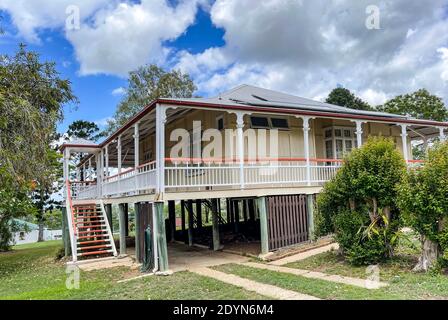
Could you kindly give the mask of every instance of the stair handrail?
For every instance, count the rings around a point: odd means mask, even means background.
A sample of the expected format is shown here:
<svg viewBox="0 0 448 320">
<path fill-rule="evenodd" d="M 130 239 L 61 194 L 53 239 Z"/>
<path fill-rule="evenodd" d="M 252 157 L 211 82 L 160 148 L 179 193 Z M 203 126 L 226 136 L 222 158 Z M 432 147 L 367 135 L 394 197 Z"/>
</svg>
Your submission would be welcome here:
<svg viewBox="0 0 448 320">
<path fill-rule="evenodd" d="M 115 243 L 112 232 L 111 233 L 110 223 L 112 223 L 112 221 L 109 223 L 104 205 L 103 201 L 101 200 L 99 201 L 101 212 L 101 213 L 106 223 L 106 227 L 108 235 L 110 239 L 111 245 L 112 245 L 113 255 L 116 256 L 118 255 L 117 252 L 116 248 Z"/>
<path fill-rule="evenodd" d="M 77 254 L 76 237 L 75 222 L 74 213 L 71 194 L 71 187 L 70 182 L 67 178 L 66 183 L 66 201 L 67 221 L 69 226 L 70 240 L 71 244 L 72 258 L 73 262 L 77 262 Z"/>
</svg>

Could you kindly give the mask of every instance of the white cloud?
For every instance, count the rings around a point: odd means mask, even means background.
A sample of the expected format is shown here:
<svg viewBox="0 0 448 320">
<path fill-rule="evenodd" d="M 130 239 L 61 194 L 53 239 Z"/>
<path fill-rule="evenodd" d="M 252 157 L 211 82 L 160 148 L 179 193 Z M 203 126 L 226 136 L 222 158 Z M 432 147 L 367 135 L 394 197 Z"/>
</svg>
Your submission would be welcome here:
<svg viewBox="0 0 448 320">
<path fill-rule="evenodd" d="M 19 35 L 32 42 L 40 42 L 39 31 L 46 29 L 64 29 L 67 17 L 66 10 L 68 6 L 73 5 L 78 6 L 80 10 L 80 29 L 65 29 L 66 37 L 73 45 L 76 57 L 80 65 L 80 74 L 85 75 L 102 73 L 126 76 L 128 72 L 146 63 L 153 63 L 164 64 L 171 48 L 164 46 L 165 41 L 173 40 L 183 34 L 190 25 L 194 23 L 198 5 L 206 4 L 206 0 L 180 0 L 173 3 L 168 0 L 142 0 L 137 3 L 126 0 L 43 0 L 39 1 L 19 0 L 1 0 L 0 9 L 8 11 L 14 24 L 18 29 Z"/>
<path fill-rule="evenodd" d="M 56 28 L 63 28 L 67 19 L 66 8 L 71 5 L 79 6 L 81 19 L 86 19 L 92 15 L 95 11 L 112 2 L 108 0 L 55 0 L 40 1 L 18 0 L 0 0 L 0 10 L 4 10 L 8 11 L 14 24 L 17 28 L 20 35 L 30 42 L 39 43 L 40 39 L 38 33 L 41 29 Z"/>
<path fill-rule="evenodd" d="M 8 10 L 21 35 L 30 40 L 38 40 L 38 31 L 44 28 L 63 28 L 65 21 L 65 7 L 73 2 L 81 4 L 81 30 L 67 31 L 65 36 L 73 44 L 81 75 L 103 73 L 124 76 L 129 71 L 143 64 L 151 62 L 180 69 L 192 75 L 202 95 L 214 94 L 242 83 L 248 83 L 321 100 L 339 83 L 350 89 L 372 104 L 379 104 L 388 98 L 424 87 L 448 100 L 448 20 L 446 16 L 447 0 L 419 1 L 397 0 L 393 1 L 377 0 L 317 0 L 313 1 L 295 0 L 217 0 L 211 4 L 209 0 L 142 0 L 138 2 L 122 0 L 64 0 L 52 1 L 0 0 L 0 8 Z M 168 42 L 181 36 L 194 22 L 197 10 L 201 5 L 209 11 L 213 24 L 224 30 L 225 46 L 211 47 L 196 55 L 185 50 L 177 51 L 169 47 Z M 365 26 L 366 6 L 376 4 L 380 8 L 381 30 L 368 30 Z"/>
<path fill-rule="evenodd" d="M 119 87 L 112 90 L 111 94 L 114 96 L 121 96 L 125 94 L 126 90 L 124 87 Z"/>
<path fill-rule="evenodd" d="M 164 41 L 173 40 L 183 34 L 194 21 L 199 1 L 180 0 L 175 7 L 170 6 L 166 0 L 142 0 L 140 4 L 122 3 L 112 9 L 100 11 L 93 19 L 93 23 L 89 24 L 84 23 L 79 30 L 67 31 L 67 37 L 74 47 L 77 59 L 80 63 L 80 75 L 104 73 L 125 76 L 130 71 L 146 63 L 164 64 L 170 49 L 163 45 Z"/>
<path fill-rule="evenodd" d="M 436 51 L 440 53 L 442 62 L 442 71 L 440 77 L 443 81 L 448 82 L 448 47 L 444 48 L 440 48 Z"/>
<path fill-rule="evenodd" d="M 373 106 L 381 105 L 387 101 L 389 97 L 383 92 L 379 91 L 376 91 L 372 89 L 368 89 L 358 93 L 359 97 Z"/>
<path fill-rule="evenodd" d="M 369 30 L 365 28 L 365 7 L 373 2 L 369 0 L 352 1 L 342 0 L 330 2 L 324 0 L 308 1 L 272 0 L 260 2 L 256 1 L 216 0 L 211 9 L 212 22 L 225 31 L 225 46 L 221 48 L 212 48 L 196 55 L 182 54 L 179 65 L 194 75 L 201 92 L 214 93 L 241 83 L 250 83 L 321 100 L 339 83 L 350 89 L 372 104 L 381 104 L 388 98 L 424 87 L 436 94 L 442 95 L 448 103 L 447 70 L 443 53 L 436 49 L 448 46 L 448 22 L 443 6 L 448 4 L 448 0 L 437 0 L 429 2 L 410 2 L 406 0 L 388 1 L 372 1 L 380 8 L 381 30 Z"/>
</svg>

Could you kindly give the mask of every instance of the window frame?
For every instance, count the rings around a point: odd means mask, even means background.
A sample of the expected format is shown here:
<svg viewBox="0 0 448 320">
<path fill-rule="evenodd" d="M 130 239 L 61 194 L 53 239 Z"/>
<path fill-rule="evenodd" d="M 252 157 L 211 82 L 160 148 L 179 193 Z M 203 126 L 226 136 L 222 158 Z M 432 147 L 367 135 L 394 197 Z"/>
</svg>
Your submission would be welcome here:
<svg viewBox="0 0 448 320">
<path fill-rule="evenodd" d="M 357 147 L 356 127 L 346 126 L 331 126 L 323 128 L 324 132 L 324 150 L 326 159 L 342 159 L 348 152 L 350 152 Z M 326 147 L 327 141 L 331 141 L 332 147 L 333 157 L 329 158 Z M 340 158 L 338 156 L 338 152 L 336 144 L 337 139 L 338 140 L 342 141 L 342 153 Z M 352 147 L 350 151 L 346 151 L 346 141 L 351 141 Z M 336 137 L 335 133 L 337 129 L 341 131 L 341 136 Z M 351 131 L 350 137 L 346 137 L 345 132 L 347 130 Z M 331 129 L 331 135 L 327 137 L 327 132 Z"/>
<path fill-rule="evenodd" d="M 286 131 L 290 130 L 290 123 L 288 117 L 282 116 L 278 116 L 272 115 L 274 116 L 255 115 L 251 115 L 250 118 L 250 128 L 255 129 L 275 129 L 279 130 Z M 253 125 L 252 120 L 253 117 L 260 118 L 265 118 L 267 121 L 267 126 L 259 126 Z M 272 119 L 281 119 L 286 121 L 287 127 L 288 128 L 274 127 L 272 123 Z"/>
</svg>

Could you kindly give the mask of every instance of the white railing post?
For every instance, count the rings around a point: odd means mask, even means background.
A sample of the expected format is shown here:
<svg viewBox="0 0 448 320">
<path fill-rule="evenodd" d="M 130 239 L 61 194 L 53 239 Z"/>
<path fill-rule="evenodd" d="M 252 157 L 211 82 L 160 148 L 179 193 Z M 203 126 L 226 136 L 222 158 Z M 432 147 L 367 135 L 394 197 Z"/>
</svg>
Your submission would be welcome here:
<svg viewBox="0 0 448 320">
<path fill-rule="evenodd" d="M 402 145 L 403 149 L 403 155 L 406 162 L 406 164 L 407 164 L 409 160 L 409 156 L 407 142 L 407 125 L 405 124 L 400 124 L 401 128 Z"/>
<path fill-rule="evenodd" d="M 118 193 L 121 193 L 120 186 L 120 182 L 122 167 L 122 150 L 121 139 L 121 135 L 119 135 L 117 141 L 117 168 L 118 172 L 117 181 Z"/>
<path fill-rule="evenodd" d="M 444 132 L 444 127 L 439 127 L 439 133 L 440 141 L 443 142 L 446 140 L 446 136 Z"/>
<path fill-rule="evenodd" d="M 237 139 L 238 153 L 239 161 L 240 183 L 241 189 L 245 189 L 244 172 L 244 137 L 243 133 L 244 123 L 244 113 L 242 112 L 236 112 L 236 119 L 237 135 Z"/>
<path fill-rule="evenodd" d="M 357 138 L 357 146 L 359 149 L 362 145 L 362 135 L 363 133 L 362 124 L 365 122 L 360 120 L 356 120 L 354 121 L 356 125 L 356 129 L 355 133 Z"/>
<path fill-rule="evenodd" d="M 140 158 L 139 153 L 139 122 L 136 122 L 134 126 L 134 136 L 133 134 L 134 142 L 134 158 L 135 178 L 135 188 L 137 191 L 138 185 L 138 176 L 139 158 Z"/>
<path fill-rule="evenodd" d="M 109 147 L 107 144 L 105 147 L 105 177 L 108 177 L 109 175 Z"/>
<path fill-rule="evenodd" d="M 164 177 L 165 169 L 165 134 L 166 112 L 166 108 L 159 104 L 157 104 L 156 107 L 156 158 L 157 178 L 156 193 L 163 194 L 165 190 L 165 175 Z"/>
<path fill-rule="evenodd" d="M 307 185 L 310 186 L 311 184 L 311 168 L 310 161 L 309 140 L 309 135 L 310 127 L 309 120 L 312 118 L 305 116 L 303 118 L 302 116 L 303 124 L 304 145 L 305 158 L 306 160 L 306 177 Z"/>
</svg>

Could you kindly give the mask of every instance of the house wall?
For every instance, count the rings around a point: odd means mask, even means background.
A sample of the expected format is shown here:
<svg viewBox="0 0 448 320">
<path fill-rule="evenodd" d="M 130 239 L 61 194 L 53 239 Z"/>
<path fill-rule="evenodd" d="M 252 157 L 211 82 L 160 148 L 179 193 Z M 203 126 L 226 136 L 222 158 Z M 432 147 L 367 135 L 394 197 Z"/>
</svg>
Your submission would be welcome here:
<svg viewBox="0 0 448 320">
<path fill-rule="evenodd" d="M 32 231 L 28 232 L 23 231 L 22 234 L 19 232 L 14 233 L 14 244 L 18 245 L 23 244 L 30 243 L 34 243 L 38 241 L 38 230 L 30 230 Z M 44 241 L 55 240 L 63 239 L 62 238 L 62 230 L 49 230 L 45 229 L 44 232 Z"/>
<path fill-rule="evenodd" d="M 165 136 L 165 156 L 170 158 L 171 148 L 179 142 L 170 140 L 170 133 L 177 128 L 183 128 L 189 131 L 193 130 L 193 121 L 201 121 L 202 129 L 217 128 L 217 118 L 222 117 L 224 121 L 224 128 L 229 129 L 236 129 L 236 115 L 225 112 L 206 110 L 208 111 L 197 110 L 193 110 L 182 118 L 167 124 Z M 303 124 L 302 119 L 290 116 L 287 117 L 290 128 L 289 130 L 279 130 L 278 154 L 279 158 L 304 158 Z M 310 140 L 310 157 L 321 159 L 326 158 L 325 149 L 325 139 L 324 134 L 327 127 L 335 126 L 355 128 L 355 123 L 346 120 L 317 118 L 310 121 L 310 125 L 311 129 L 309 134 Z M 363 123 L 363 141 L 366 141 L 369 136 L 381 136 L 392 137 L 400 153 L 403 152 L 401 135 L 401 129 L 399 126 L 380 123 L 369 123 Z M 155 159 L 155 135 L 153 134 L 140 141 L 140 164 Z M 245 137 L 245 158 L 255 153 L 257 148 L 256 144 L 250 142 L 246 134 Z M 223 133 L 223 152 L 230 153 L 231 146 L 225 142 L 225 136 Z M 244 118 L 245 124 L 244 131 L 250 128 L 250 120 L 248 114 Z M 236 154 L 236 133 L 233 142 L 233 153 Z M 408 137 L 408 149 L 411 155 L 412 150 L 410 140 Z M 268 131 L 266 149 L 269 150 L 269 133 Z M 211 142 L 202 142 L 204 147 Z"/>
</svg>

